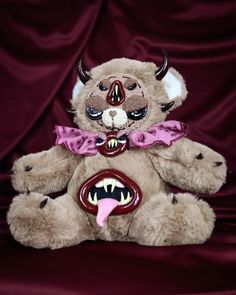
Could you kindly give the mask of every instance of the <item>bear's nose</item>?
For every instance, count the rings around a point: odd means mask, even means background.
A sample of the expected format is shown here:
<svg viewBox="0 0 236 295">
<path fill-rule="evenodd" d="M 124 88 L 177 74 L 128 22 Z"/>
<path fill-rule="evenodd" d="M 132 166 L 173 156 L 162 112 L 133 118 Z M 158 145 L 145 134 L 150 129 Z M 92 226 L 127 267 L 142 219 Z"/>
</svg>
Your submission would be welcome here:
<svg viewBox="0 0 236 295">
<path fill-rule="evenodd" d="M 109 111 L 109 115 L 112 117 L 115 117 L 117 114 L 117 112 L 112 110 L 113 111 Z"/>
</svg>

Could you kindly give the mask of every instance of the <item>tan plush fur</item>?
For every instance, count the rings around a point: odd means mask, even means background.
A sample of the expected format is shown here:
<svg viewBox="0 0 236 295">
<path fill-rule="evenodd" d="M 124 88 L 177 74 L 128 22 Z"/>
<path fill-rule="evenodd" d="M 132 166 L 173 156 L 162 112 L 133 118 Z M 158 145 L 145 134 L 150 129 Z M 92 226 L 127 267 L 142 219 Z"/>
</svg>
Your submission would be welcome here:
<svg viewBox="0 0 236 295">
<path fill-rule="evenodd" d="M 109 158 L 98 154 L 94 156 L 75 156 L 63 147 L 54 147 L 47 151 L 25 156 L 16 161 L 13 166 L 12 182 L 15 189 L 22 193 L 14 198 L 8 213 L 8 221 L 11 232 L 15 239 L 24 245 L 39 248 L 47 247 L 53 249 L 75 245 L 87 239 L 96 239 L 128 241 L 133 241 L 145 245 L 172 245 L 202 243 L 210 236 L 213 229 L 215 216 L 212 210 L 206 202 L 197 199 L 195 195 L 188 193 L 173 195 L 169 190 L 167 183 L 173 184 L 194 193 L 213 193 L 219 190 L 225 180 L 226 172 L 226 166 L 224 158 L 219 154 L 203 145 L 182 137 L 169 147 L 155 146 L 146 150 L 140 149 L 134 149 L 128 150 L 118 156 Z M 101 122 L 100 127 L 86 116 L 85 108 L 88 104 L 97 105 L 91 97 L 99 96 L 100 101 L 105 98 L 98 88 L 99 81 L 109 79 L 112 75 L 121 80 L 125 85 L 129 84 L 124 75 L 137 82 L 141 87 L 130 93 L 125 89 L 127 99 L 133 95 L 144 97 L 143 103 L 147 105 L 149 111 L 146 117 L 139 121 L 135 122 L 129 128 L 130 120 L 123 126 L 127 132 L 134 129 L 145 130 L 154 123 L 163 121 L 171 110 L 182 104 L 186 97 L 187 92 L 183 78 L 173 67 L 169 71 L 181 84 L 181 94 L 174 98 L 175 103 L 169 111 L 162 112 L 160 107 L 162 103 L 170 102 L 162 81 L 156 81 L 154 73 L 157 67 L 152 63 L 140 62 L 123 58 L 110 61 L 91 70 L 92 79 L 87 82 L 76 99 L 71 103 L 76 111 L 74 120 L 81 129 L 92 131 L 109 131 L 108 127 Z M 111 168 L 116 169 L 122 172 L 138 184 L 142 191 L 143 197 L 141 204 L 136 210 L 123 215 L 109 216 L 103 229 L 96 224 L 96 216 L 80 209 L 77 198 L 79 187 L 90 177 L 102 170 Z M 44 194 L 59 191 L 68 186 L 67 194 L 53 200 Z M 106 106 L 105 101 L 101 104 L 104 110 Z"/>
</svg>

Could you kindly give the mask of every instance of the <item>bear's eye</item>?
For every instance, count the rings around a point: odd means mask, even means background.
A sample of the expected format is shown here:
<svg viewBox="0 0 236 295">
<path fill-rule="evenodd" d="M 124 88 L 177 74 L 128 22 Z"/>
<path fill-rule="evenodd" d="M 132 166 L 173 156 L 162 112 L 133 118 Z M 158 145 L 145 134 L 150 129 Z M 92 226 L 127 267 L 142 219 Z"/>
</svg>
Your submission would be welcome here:
<svg viewBox="0 0 236 295">
<path fill-rule="evenodd" d="M 93 120 L 97 120 L 101 119 L 103 113 L 102 111 L 98 111 L 93 108 L 89 107 L 86 107 L 86 114 L 89 118 Z"/>
<path fill-rule="evenodd" d="M 118 139 L 118 142 L 123 144 L 126 143 L 127 139 L 127 135 L 125 134 L 121 135 Z"/>
<path fill-rule="evenodd" d="M 105 91 L 109 89 L 102 83 L 99 84 L 99 88 L 101 91 Z"/>
<path fill-rule="evenodd" d="M 98 137 L 96 140 L 96 146 L 99 146 L 104 144 L 105 140 L 101 138 Z"/>
<path fill-rule="evenodd" d="M 137 121 L 142 119 L 146 116 L 147 112 L 147 107 L 145 107 L 143 108 L 135 111 L 129 112 L 128 111 L 127 115 L 129 119 Z"/>
<path fill-rule="evenodd" d="M 148 108 L 147 109 L 147 105 L 146 107 L 133 111 L 127 113 L 128 118 L 132 120 L 140 120 L 144 118 L 146 116 Z"/>
<path fill-rule="evenodd" d="M 134 90 L 137 86 L 137 84 L 135 83 L 130 84 L 132 85 L 127 86 L 127 89 L 131 91 L 132 90 Z"/>
</svg>

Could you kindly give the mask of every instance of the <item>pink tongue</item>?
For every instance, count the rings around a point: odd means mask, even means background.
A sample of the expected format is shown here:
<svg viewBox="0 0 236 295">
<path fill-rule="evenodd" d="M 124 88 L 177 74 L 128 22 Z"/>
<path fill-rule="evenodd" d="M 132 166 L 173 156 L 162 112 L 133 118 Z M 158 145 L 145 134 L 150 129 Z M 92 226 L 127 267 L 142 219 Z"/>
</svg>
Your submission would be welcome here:
<svg viewBox="0 0 236 295">
<path fill-rule="evenodd" d="M 117 200 L 110 198 L 105 198 L 100 200 L 99 200 L 97 204 L 98 208 L 98 210 L 96 220 L 97 224 L 102 227 L 104 226 L 104 222 L 109 215 L 113 210 L 113 209 L 119 205 L 119 203 Z"/>
</svg>

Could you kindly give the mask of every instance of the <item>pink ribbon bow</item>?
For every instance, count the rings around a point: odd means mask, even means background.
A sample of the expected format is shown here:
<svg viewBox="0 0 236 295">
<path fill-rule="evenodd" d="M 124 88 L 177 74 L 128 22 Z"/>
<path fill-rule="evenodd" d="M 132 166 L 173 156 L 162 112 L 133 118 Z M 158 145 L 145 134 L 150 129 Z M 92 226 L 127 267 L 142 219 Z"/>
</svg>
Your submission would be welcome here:
<svg viewBox="0 0 236 295">
<path fill-rule="evenodd" d="M 158 123 L 153 125 L 146 131 L 132 131 L 128 136 L 129 143 L 129 147 L 136 147 L 144 149 L 156 144 L 160 144 L 166 146 L 170 146 L 172 142 L 186 135 L 187 131 L 187 126 L 180 122 L 172 120 Z M 76 128 L 65 127 L 56 125 L 55 130 L 57 136 L 56 141 L 56 145 L 63 145 L 74 154 L 84 155 L 88 155 L 90 156 L 95 155 L 98 151 L 96 145 L 96 139 L 99 138 L 99 135 L 93 132 L 84 131 Z"/>
<path fill-rule="evenodd" d="M 151 146 L 156 144 L 160 144 L 165 146 L 169 146 L 173 143 L 172 142 L 186 135 L 187 131 L 187 126 L 184 124 L 180 122 L 173 120 L 169 120 L 152 125 L 147 131 L 133 131 L 129 134 L 128 139 L 129 137 L 129 146 L 132 147 L 147 148 Z"/>
<path fill-rule="evenodd" d="M 96 138 L 98 137 L 96 133 L 84 131 L 76 128 L 65 127 L 57 125 L 55 127 L 55 131 L 57 136 L 55 145 L 59 145 L 63 144 L 68 150 L 75 154 L 83 155 L 87 155 L 91 156 L 96 154 L 97 153 L 96 142 Z"/>
</svg>

